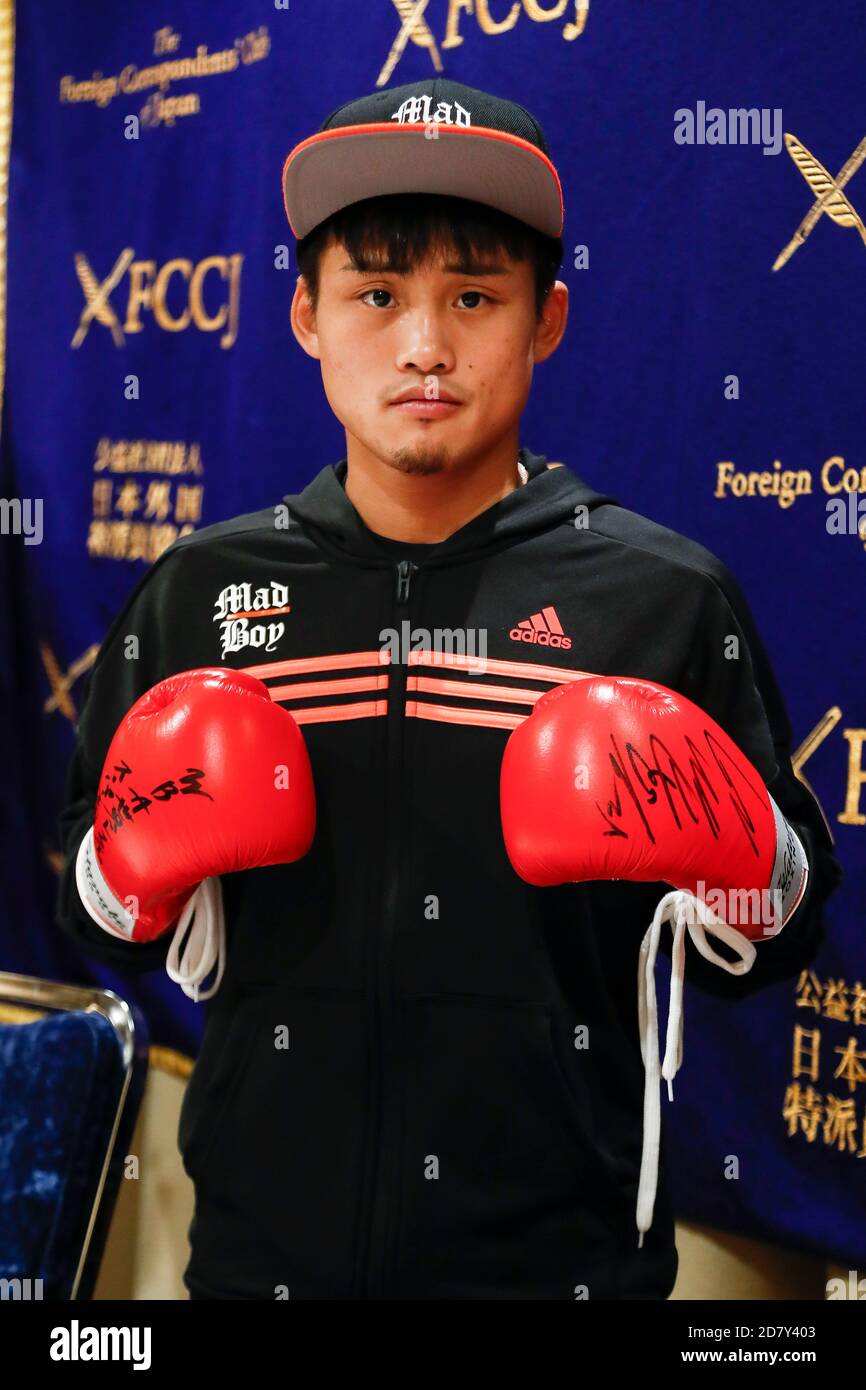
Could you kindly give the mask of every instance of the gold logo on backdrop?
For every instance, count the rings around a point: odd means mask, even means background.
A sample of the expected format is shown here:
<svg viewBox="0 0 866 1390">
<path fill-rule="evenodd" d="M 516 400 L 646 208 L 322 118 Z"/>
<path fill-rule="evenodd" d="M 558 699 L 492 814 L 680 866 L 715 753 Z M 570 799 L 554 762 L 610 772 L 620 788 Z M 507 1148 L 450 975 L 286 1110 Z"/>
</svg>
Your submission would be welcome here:
<svg viewBox="0 0 866 1390">
<path fill-rule="evenodd" d="M 181 474 L 202 478 L 204 471 L 199 443 L 147 439 L 115 440 L 104 437 L 98 441 L 94 467 L 95 478 L 92 485 L 93 515 L 86 540 L 89 556 L 153 563 L 173 541 L 194 530 L 202 515 L 204 483 L 181 479 Z"/>
<path fill-rule="evenodd" d="M 792 755 L 792 765 L 795 775 L 811 794 L 819 809 L 831 843 L 836 843 L 829 821 L 818 797 L 803 771 L 805 764 L 841 720 L 842 713 L 839 707 L 831 707 L 801 743 Z"/>
<path fill-rule="evenodd" d="M 145 98 L 138 112 L 124 115 L 124 134 L 127 139 L 138 138 L 138 128 L 172 128 L 179 119 L 202 114 L 203 106 L 198 88 L 175 94 L 172 90 L 173 83 L 193 81 L 199 83 L 208 79 L 241 72 L 244 67 L 266 60 L 272 48 L 268 27 L 264 24 L 236 39 L 227 48 L 210 51 L 207 44 L 197 43 L 194 54 L 181 52 L 181 35 L 169 25 L 164 25 L 153 33 L 153 55 L 158 60 L 140 67 L 132 62 L 111 75 L 95 70 L 89 78 L 79 79 L 68 73 L 59 80 L 58 99 L 64 105 L 91 104 L 106 109 L 113 101 L 123 99 L 123 105 L 128 108 L 137 97 Z M 284 0 L 280 7 L 288 8 L 289 0 Z"/>
<path fill-rule="evenodd" d="M 478 26 L 483 34 L 497 36 L 514 28 L 522 10 L 533 23 L 544 23 L 559 20 L 574 7 L 574 19 L 563 24 L 562 37 L 567 41 L 572 41 L 583 33 L 588 17 L 590 0 L 557 0 L 545 7 L 540 0 L 515 0 L 504 18 L 495 21 L 490 12 L 489 0 L 475 0 L 474 11 Z M 429 51 L 433 68 L 438 72 L 443 72 L 442 58 L 425 16 L 431 0 L 392 0 L 401 21 L 401 26 L 376 81 L 376 86 L 381 87 L 387 84 L 409 41 Z M 457 28 L 461 11 L 473 11 L 463 0 L 449 0 L 445 35 L 441 48 L 446 49 L 459 47 L 464 41 Z"/>
<path fill-rule="evenodd" d="M 167 332 L 183 332 L 192 325 L 201 332 L 214 332 L 224 329 L 218 345 L 225 350 L 237 340 L 242 253 L 209 256 L 196 263 L 183 258 L 170 259 L 159 270 L 155 260 L 134 260 L 134 250 L 127 248 L 121 252 L 109 274 L 100 283 L 83 253 L 76 253 L 73 261 L 86 302 L 70 345 L 75 349 L 81 346 L 94 320 L 109 329 L 116 347 L 122 349 L 126 344 L 125 334 L 142 332 L 144 326 L 141 317 L 143 311 L 151 313 L 158 327 Z M 210 315 L 205 308 L 205 277 L 218 276 L 227 285 L 225 301 Z M 123 325 L 110 303 L 110 296 L 128 271 L 129 286 Z M 168 309 L 168 299 L 171 280 L 183 282 L 186 299 L 185 307 L 175 317 Z"/>
<path fill-rule="evenodd" d="M 99 644 L 92 644 L 64 673 L 53 650 L 47 642 L 43 640 L 39 644 L 42 661 L 52 691 L 51 696 L 44 701 L 43 712 L 47 715 L 59 709 L 73 724 L 77 718 L 77 710 L 70 693 L 71 688 L 75 681 L 93 665 L 99 650 Z"/>
<path fill-rule="evenodd" d="M 790 241 L 775 260 L 772 270 L 778 271 L 805 241 L 822 216 L 826 215 L 839 226 L 856 229 L 866 246 L 866 229 L 859 214 L 843 190 L 866 158 L 866 135 L 834 178 L 807 148 L 791 134 L 785 133 L 785 145 L 794 163 L 817 198 L 799 225 Z"/>
<path fill-rule="evenodd" d="M 377 79 L 377 86 L 386 85 L 410 38 L 417 46 L 429 49 L 433 67 L 438 72 L 443 72 L 443 65 L 436 41 L 424 17 L 429 0 L 392 0 L 402 22 L 400 30 L 389 52 L 388 57 Z"/>
<path fill-rule="evenodd" d="M 836 819 L 840 824 L 859 827 L 866 826 L 866 814 L 861 804 L 866 786 L 866 728 L 845 728 L 840 731 L 848 747 L 848 751 L 844 809 L 836 814 Z M 795 774 L 811 794 L 818 805 L 831 841 L 836 843 L 828 819 L 813 788 L 803 772 L 803 766 L 833 730 L 841 723 L 842 712 L 838 706 L 830 707 L 792 755 L 792 764 Z"/>
</svg>

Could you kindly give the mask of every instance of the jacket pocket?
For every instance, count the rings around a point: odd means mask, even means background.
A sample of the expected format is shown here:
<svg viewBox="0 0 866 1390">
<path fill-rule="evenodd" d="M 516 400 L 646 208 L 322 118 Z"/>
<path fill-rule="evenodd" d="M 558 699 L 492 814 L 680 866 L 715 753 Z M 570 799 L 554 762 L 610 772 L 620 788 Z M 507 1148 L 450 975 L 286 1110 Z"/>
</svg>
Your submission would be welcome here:
<svg viewBox="0 0 866 1390">
<path fill-rule="evenodd" d="M 177 1138 L 185 1170 L 194 1181 L 201 1175 L 213 1144 L 227 1115 L 233 1096 L 243 1081 L 246 1064 L 256 1039 L 256 1017 L 250 1006 L 253 1001 L 248 998 L 230 1012 L 214 1010 L 208 1019 L 200 1050 L 184 1094 L 180 1112 Z"/>
<path fill-rule="evenodd" d="M 623 1198 L 595 1143 L 587 1091 L 567 1079 L 552 1036 L 550 1005 L 523 1001 L 499 1001 L 473 996 L 436 996 L 403 1001 L 404 1074 L 402 1168 L 394 1285 L 402 1297 L 575 1297 L 575 1287 L 586 1284 L 590 1297 L 609 1297 L 616 1282 L 616 1260 L 623 1236 Z"/>
<path fill-rule="evenodd" d="M 233 1025 L 199 1057 L 208 1064 L 182 1122 L 186 1141 L 185 1165 L 196 1186 L 195 1218 L 190 1233 L 192 1254 L 188 1272 L 192 1280 L 235 1297 L 274 1299 L 276 1289 L 286 1289 L 290 1298 L 345 1298 L 354 1295 L 357 1226 L 368 1111 L 368 1026 L 362 992 L 323 988 L 295 991 L 281 984 L 246 999 Z"/>
</svg>

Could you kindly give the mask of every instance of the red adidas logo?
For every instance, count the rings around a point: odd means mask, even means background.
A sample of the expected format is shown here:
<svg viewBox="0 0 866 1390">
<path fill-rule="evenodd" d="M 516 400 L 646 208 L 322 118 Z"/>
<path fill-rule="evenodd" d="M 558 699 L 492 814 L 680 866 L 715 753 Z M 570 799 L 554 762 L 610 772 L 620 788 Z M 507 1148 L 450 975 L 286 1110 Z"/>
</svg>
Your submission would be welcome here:
<svg viewBox="0 0 866 1390">
<path fill-rule="evenodd" d="M 512 640 L 537 645 L 566 650 L 571 650 L 572 641 L 564 632 L 553 607 L 547 606 L 527 619 L 520 622 L 510 630 L 509 636 Z"/>
</svg>

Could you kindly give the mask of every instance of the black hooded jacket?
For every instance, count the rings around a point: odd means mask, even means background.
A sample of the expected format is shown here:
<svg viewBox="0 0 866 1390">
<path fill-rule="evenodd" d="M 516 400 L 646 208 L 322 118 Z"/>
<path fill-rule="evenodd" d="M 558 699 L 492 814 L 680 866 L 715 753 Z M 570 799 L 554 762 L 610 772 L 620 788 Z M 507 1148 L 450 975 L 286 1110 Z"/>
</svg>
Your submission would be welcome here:
<svg viewBox="0 0 866 1390">
<path fill-rule="evenodd" d="M 84 911 L 75 889 L 74 855 L 93 818 L 97 782 L 114 730 L 137 697 L 167 674 L 220 664 L 253 672 L 300 722 L 309 750 L 317 796 L 317 829 L 311 852 L 300 862 L 222 876 L 228 960 L 183 1103 L 178 1140 L 196 1198 L 186 1283 L 195 1295 L 247 1299 L 666 1298 L 677 1276 L 673 1218 L 662 1158 L 653 1224 L 639 1250 L 635 1223 L 644 1085 L 635 994 L 638 947 L 666 885 L 598 882 L 537 889 L 520 880 L 507 860 L 499 819 L 499 766 L 509 732 L 566 670 L 644 677 L 682 692 L 714 718 L 750 758 L 804 843 L 811 870 L 806 897 L 779 936 L 759 942 L 752 972 L 731 977 L 687 946 L 686 981 L 733 1000 L 803 969 L 822 940 L 821 905 L 842 876 L 820 807 L 791 769 L 791 732 L 784 704 L 744 597 L 728 569 L 702 546 L 623 508 L 563 467 L 522 449 L 529 481 L 439 544 L 419 548 L 375 537 L 345 495 L 345 459 L 275 507 L 210 526 L 173 543 L 141 580 L 108 632 L 89 679 L 60 827 L 65 858 L 57 918 L 85 952 L 130 971 L 162 967 L 171 933 L 150 944 L 126 943 L 103 932 Z M 438 662 L 444 633 L 484 634 L 486 662 L 477 670 L 479 649 Z M 389 663 L 381 659 L 388 632 L 407 635 Z M 126 660 L 125 638 L 139 637 L 139 659 Z"/>
</svg>

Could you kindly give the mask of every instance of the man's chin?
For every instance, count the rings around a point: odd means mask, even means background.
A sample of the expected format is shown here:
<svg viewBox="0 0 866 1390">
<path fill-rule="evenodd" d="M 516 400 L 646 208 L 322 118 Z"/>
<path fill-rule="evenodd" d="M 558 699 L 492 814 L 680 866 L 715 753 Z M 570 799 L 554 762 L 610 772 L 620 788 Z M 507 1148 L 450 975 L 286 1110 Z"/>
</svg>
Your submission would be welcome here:
<svg viewBox="0 0 866 1390">
<path fill-rule="evenodd" d="M 385 461 L 394 469 L 407 475 L 418 476 L 432 476 L 447 471 L 452 461 L 451 451 L 441 446 L 420 446 L 404 446 L 391 452 Z"/>
</svg>

